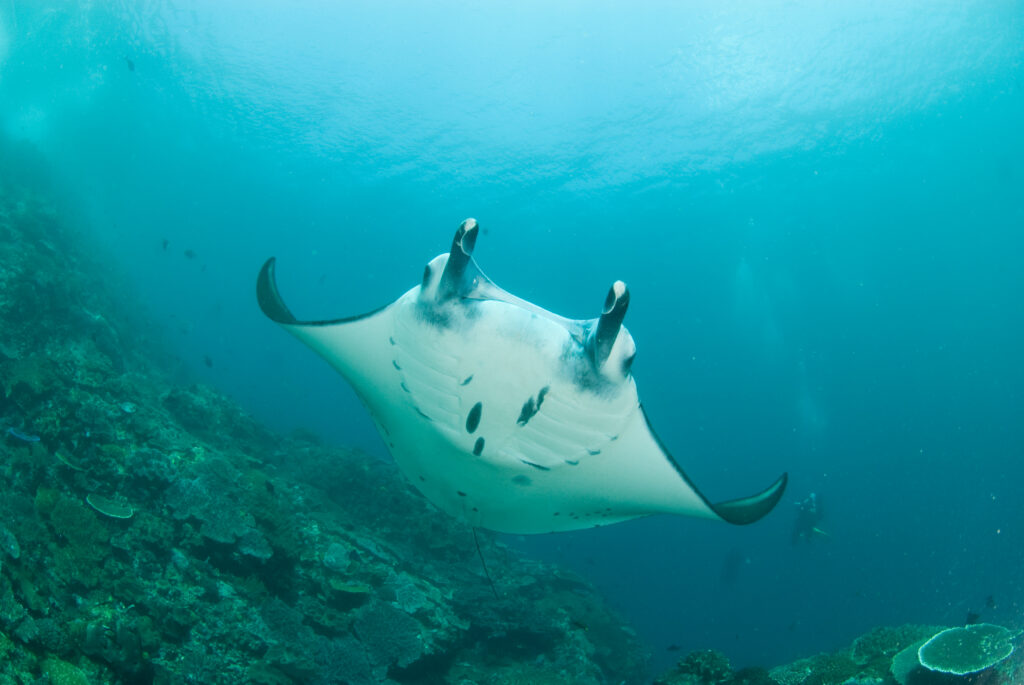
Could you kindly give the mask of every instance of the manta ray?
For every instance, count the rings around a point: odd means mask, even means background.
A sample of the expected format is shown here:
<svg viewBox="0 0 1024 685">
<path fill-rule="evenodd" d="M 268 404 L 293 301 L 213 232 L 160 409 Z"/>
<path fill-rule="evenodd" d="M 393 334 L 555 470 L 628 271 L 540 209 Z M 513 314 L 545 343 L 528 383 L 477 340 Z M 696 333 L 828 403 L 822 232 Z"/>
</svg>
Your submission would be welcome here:
<svg viewBox="0 0 1024 685">
<path fill-rule="evenodd" d="M 431 503 L 473 526 L 515 534 L 556 532 L 600 526 L 659 513 L 676 514 L 747 525 L 765 516 L 779 501 L 786 485 L 786 473 L 758 495 L 713 503 L 700 492 L 655 433 L 641 404 L 631 370 L 636 349 L 632 336 L 622 324 L 629 302 L 629 291 L 621 280 L 611 286 L 599 318 L 575 321 L 555 314 L 503 290 L 483 274 L 472 255 L 479 232 L 478 222 L 469 218 L 458 227 L 450 250 L 427 263 L 421 282 L 393 302 L 367 314 L 330 320 L 300 321 L 289 311 L 277 289 L 273 257 L 262 266 L 257 283 L 258 303 L 265 315 L 317 352 L 352 385 L 402 472 Z"/>
</svg>

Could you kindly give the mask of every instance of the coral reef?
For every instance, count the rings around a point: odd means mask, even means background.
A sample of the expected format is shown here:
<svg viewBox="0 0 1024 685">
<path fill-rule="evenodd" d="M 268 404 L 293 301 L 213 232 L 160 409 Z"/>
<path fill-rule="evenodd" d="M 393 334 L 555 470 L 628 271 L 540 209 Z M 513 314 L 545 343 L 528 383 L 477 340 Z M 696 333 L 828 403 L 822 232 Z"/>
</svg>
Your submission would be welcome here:
<svg viewBox="0 0 1024 685">
<path fill-rule="evenodd" d="M 888 626 L 877 627 L 854 640 L 851 650 L 851 657 L 855 663 L 861 666 L 866 666 L 875 662 L 883 662 L 887 664 L 899 652 L 911 644 L 933 635 L 942 630 L 944 626 L 908 625 L 892 627 Z"/>
<path fill-rule="evenodd" d="M 485 578 L 471 529 L 438 512 L 404 483 L 391 463 L 357 452 L 327 447 L 305 438 L 275 436 L 210 388 L 174 384 L 156 362 L 161 353 L 131 325 L 114 289 L 88 260 L 81 239 L 66 229 L 47 194 L 0 174 L 0 466 L 4 483 L 0 504 L 0 685 L 11 683 L 474 683 L 643 683 L 645 659 L 635 638 L 586 583 L 560 569 L 523 558 L 484 532 L 478 542 L 495 587 Z"/>
<path fill-rule="evenodd" d="M 695 685 L 722 685 L 733 682 L 732 671 L 729 661 L 725 656 L 714 650 L 702 650 L 689 653 L 680 661 L 674 669 L 657 681 L 658 685 L 682 685 L 691 683 Z"/>
<path fill-rule="evenodd" d="M 850 647 L 781 665 L 767 671 L 757 667 L 732 672 L 725 656 L 710 650 L 695 651 L 684 657 L 675 668 L 655 681 L 656 685 L 1017 685 L 1024 681 L 1024 659 L 1012 644 L 1020 635 L 1004 628 L 983 625 L 952 629 L 932 626 L 910 625 L 876 628 L 857 638 Z M 927 669 L 918 658 L 918 649 L 937 637 L 941 639 L 933 657 L 944 665 L 963 672 L 954 674 Z"/>
</svg>

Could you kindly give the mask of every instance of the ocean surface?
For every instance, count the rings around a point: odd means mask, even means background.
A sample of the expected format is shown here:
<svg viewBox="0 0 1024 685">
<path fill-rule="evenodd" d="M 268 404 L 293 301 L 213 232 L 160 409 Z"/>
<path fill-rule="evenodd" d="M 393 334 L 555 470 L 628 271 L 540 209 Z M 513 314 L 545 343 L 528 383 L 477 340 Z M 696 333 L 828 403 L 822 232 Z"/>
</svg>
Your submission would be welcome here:
<svg viewBox="0 0 1024 685">
<path fill-rule="evenodd" d="M 300 318 L 332 318 L 370 311 L 418 284 L 425 263 L 447 249 L 460 220 L 473 215 L 483 228 L 474 257 L 497 284 L 552 311 L 574 318 L 597 317 L 611 281 L 625 279 L 633 296 L 626 322 L 639 347 L 633 374 L 654 427 L 693 481 L 714 500 L 748 495 L 788 470 L 789 490 L 775 512 L 750 528 L 661 516 L 579 533 L 507 538 L 509 543 L 575 569 L 595 583 L 649 646 L 657 669 L 691 649 L 718 648 L 736 664 L 772 665 L 843 645 L 872 626 L 903 623 L 962 624 L 969 612 L 1018 629 L 1024 622 L 1024 12 L 1024 2 L 355 2 L 242 0 L 82 2 L 0 0 L 0 132 L 41 150 L 65 192 L 66 209 L 94 239 L 110 270 L 174 354 L 180 377 L 218 387 L 276 430 L 301 428 L 389 459 L 366 412 L 341 377 L 261 315 L 255 301 L 255 276 L 266 257 L 277 256 L 280 288 Z M 825 514 L 810 542 L 791 541 L 798 503 L 814 491 Z"/>
</svg>

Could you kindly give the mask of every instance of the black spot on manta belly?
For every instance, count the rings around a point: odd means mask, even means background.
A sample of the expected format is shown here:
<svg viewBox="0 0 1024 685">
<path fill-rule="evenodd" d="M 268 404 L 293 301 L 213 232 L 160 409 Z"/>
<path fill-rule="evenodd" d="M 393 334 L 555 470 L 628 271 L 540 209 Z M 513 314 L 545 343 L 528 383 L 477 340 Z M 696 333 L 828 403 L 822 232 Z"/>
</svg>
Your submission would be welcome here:
<svg viewBox="0 0 1024 685">
<path fill-rule="evenodd" d="M 529 419 L 536 413 L 535 403 L 533 397 L 530 397 L 523 405 L 519 416 L 516 422 L 517 425 L 524 426 L 528 423 Z"/>
<path fill-rule="evenodd" d="M 511 480 L 518 485 L 527 486 L 533 483 L 529 477 L 522 474 L 519 474 Z"/>
<path fill-rule="evenodd" d="M 568 459 L 564 460 L 566 464 L 573 465 L 575 465 L 574 466 L 579 464 L 579 460 L 571 460 Z"/>
<path fill-rule="evenodd" d="M 460 385 L 463 386 L 468 385 L 472 380 L 474 376 L 471 373 L 471 375 L 467 377 L 462 381 Z"/>
<path fill-rule="evenodd" d="M 542 465 L 525 460 L 520 459 L 521 462 L 539 470 L 545 471 L 549 471 L 550 468 Z"/>
<path fill-rule="evenodd" d="M 477 402 L 472 408 L 468 414 L 466 421 L 466 431 L 471 434 L 478 428 L 481 417 L 482 409 L 482 402 Z"/>
<path fill-rule="evenodd" d="M 539 390 L 536 398 L 530 397 L 523 405 L 519 416 L 516 422 L 518 426 L 525 426 L 534 415 L 539 411 L 550 386 L 545 386 Z"/>
<path fill-rule="evenodd" d="M 390 336 L 389 337 L 389 342 L 392 346 L 396 345 L 396 342 L 394 338 Z"/>
<path fill-rule="evenodd" d="M 485 442 L 483 437 L 479 437 L 476 441 L 473 450 L 473 454 L 476 456 L 480 456 L 484 447 Z"/>
<path fill-rule="evenodd" d="M 465 497 L 467 496 L 465 492 L 459 491 L 457 491 L 457 495 L 461 497 Z"/>
</svg>

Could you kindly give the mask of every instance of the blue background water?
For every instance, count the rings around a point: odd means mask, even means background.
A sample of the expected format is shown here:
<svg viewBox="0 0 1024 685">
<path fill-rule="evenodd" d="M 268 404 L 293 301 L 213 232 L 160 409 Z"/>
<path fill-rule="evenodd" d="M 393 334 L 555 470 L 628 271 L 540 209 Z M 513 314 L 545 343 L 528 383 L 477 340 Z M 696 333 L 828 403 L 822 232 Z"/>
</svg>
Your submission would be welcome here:
<svg viewBox="0 0 1024 685">
<path fill-rule="evenodd" d="M 380 306 L 416 283 L 427 260 L 446 249 L 459 220 L 475 215 L 487 230 L 476 247 L 482 267 L 501 285 L 562 315 L 594 317 L 612 279 L 626 279 L 634 295 L 627 323 L 640 346 L 634 374 L 655 427 L 695 482 L 715 500 L 750 493 L 788 469 L 792 485 L 778 512 L 750 529 L 663 517 L 593 531 L 510 541 L 575 567 L 598 584 L 651 644 L 657 666 L 679 657 L 665 647 L 720 648 L 738 664 L 771 664 L 841 645 L 873 624 L 909 622 L 960 623 L 970 608 L 999 623 L 1024 624 L 1024 417 L 1022 348 L 1024 277 L 1024 2 L 643 2 L 492 3 L 175 1 L 77 4 L 0 0 L 0 128 L 41 148 L 68 189 L 80 224 L 96 234 L 113 265 L 173 343 L 183 373 L 220 387 L 276 428 L 308 427 L 335 441 L 385 454 L 367 416 L 340 377 L 258 314 L 254 276 L 265 257 L 278 256 L 280 286 L 300 317 L 344 316 Z M 804 548 L 789 545 L 794 501 L 813 490 L 824 500 L 827 536 Z"/>
</svg>

